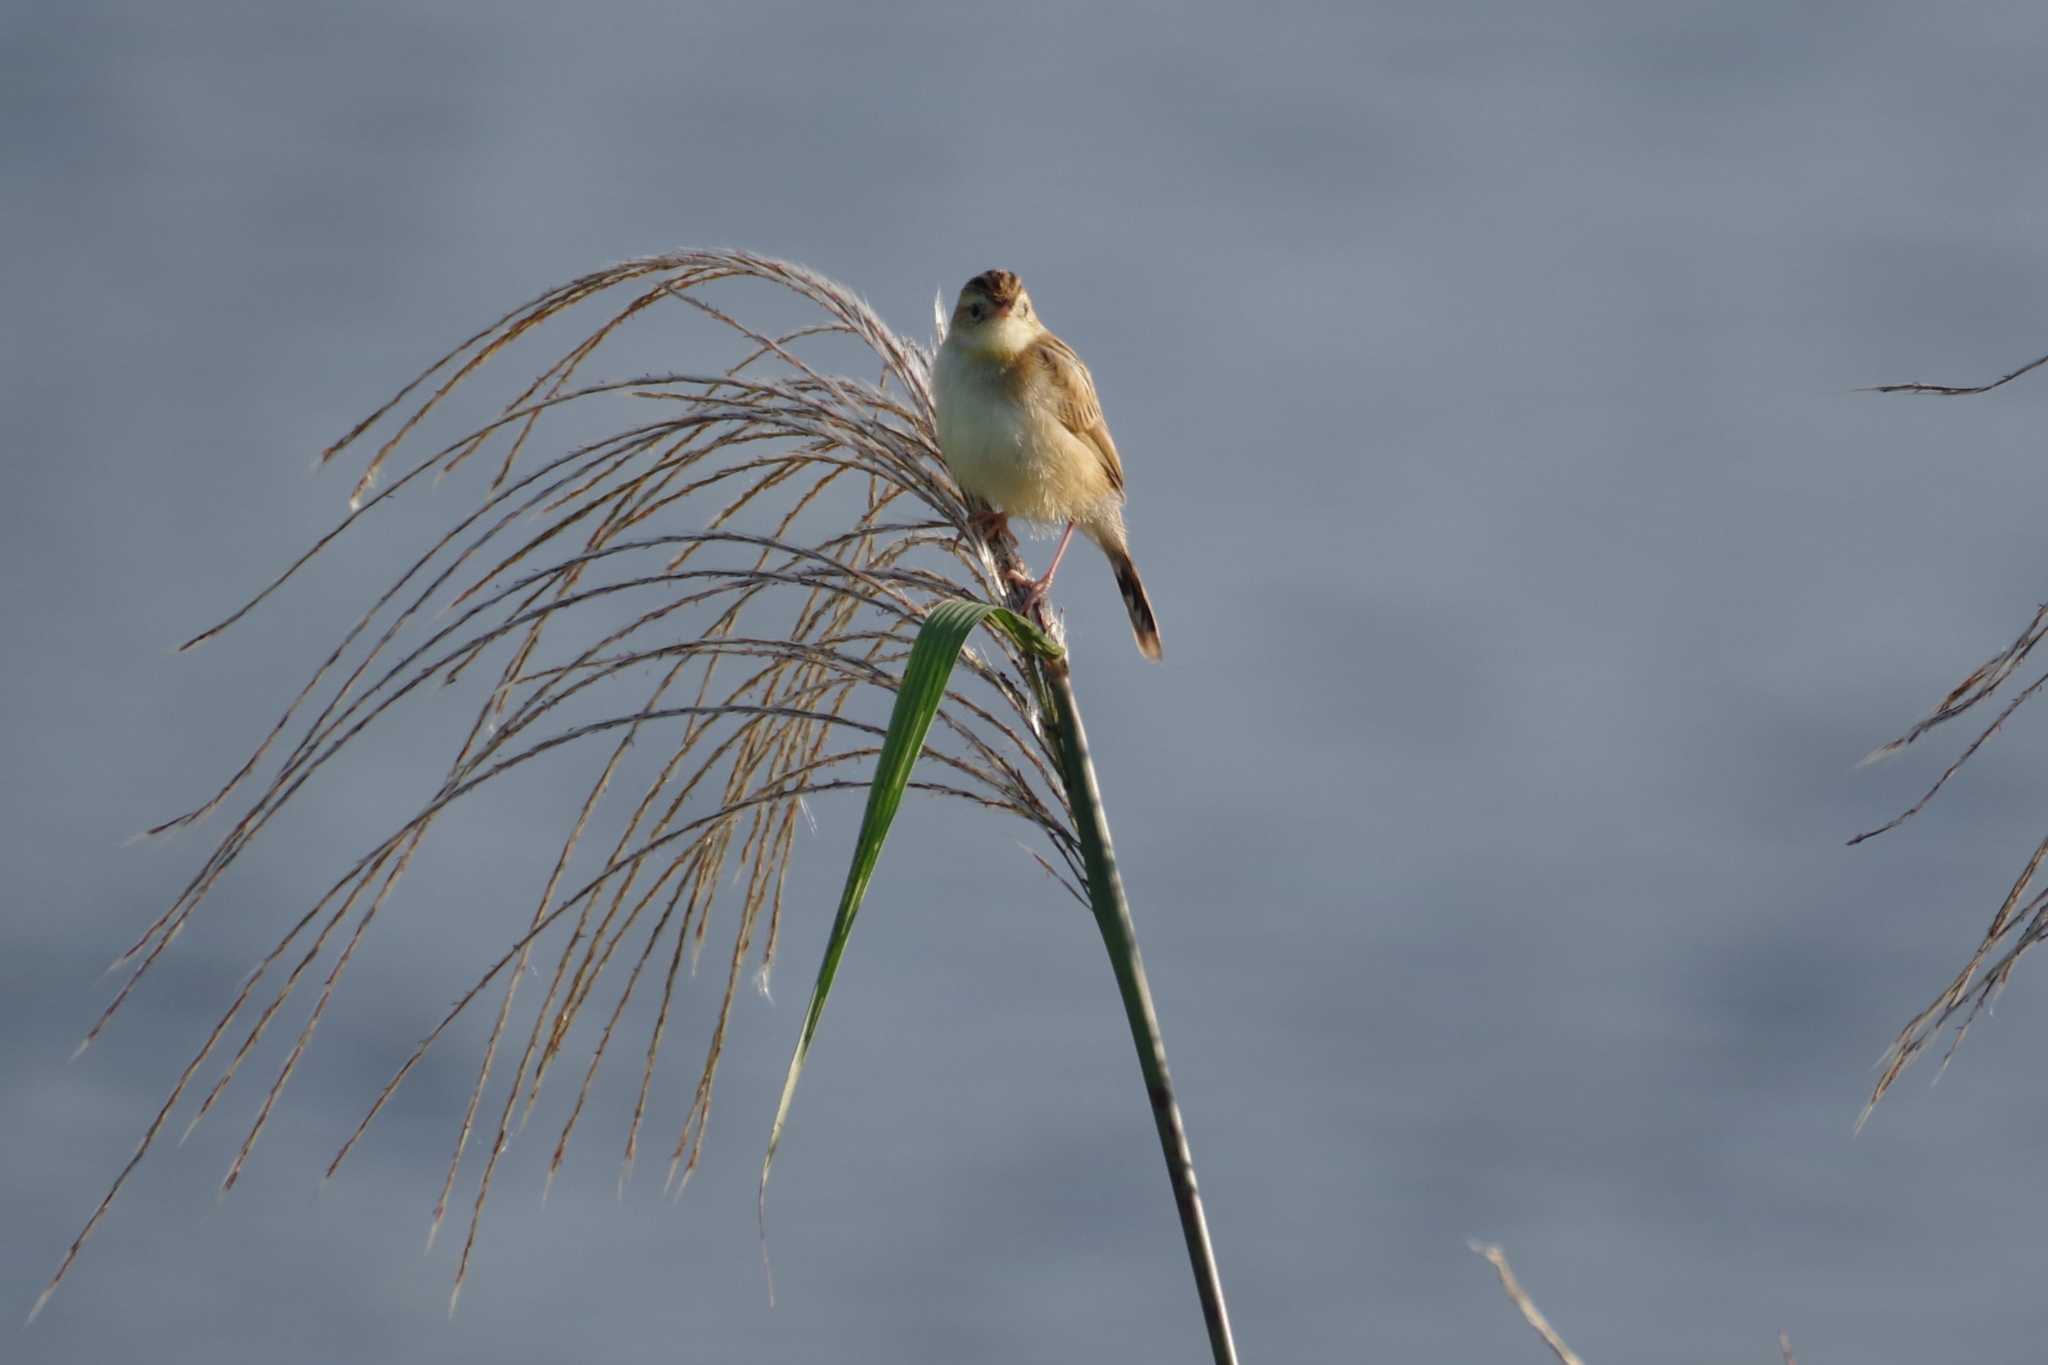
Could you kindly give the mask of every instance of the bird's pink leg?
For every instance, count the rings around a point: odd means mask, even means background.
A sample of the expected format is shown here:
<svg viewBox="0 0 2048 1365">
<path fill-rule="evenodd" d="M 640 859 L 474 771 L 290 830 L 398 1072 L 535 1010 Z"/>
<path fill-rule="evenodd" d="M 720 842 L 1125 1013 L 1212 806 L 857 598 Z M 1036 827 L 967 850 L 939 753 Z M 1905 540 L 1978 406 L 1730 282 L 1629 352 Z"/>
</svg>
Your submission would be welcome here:
<svg viewBox="0 0 2048 1365">
<path fill-rule="evenodd" d="M 1037 586 L 1041 595 L 1048 590 L 1073 537 L 1076 528 L 1074 522 L 1068 522 L 1046 573 Z"/>
<path fill-rule="evenodd" d="M 1026 613 L 1035 613 L 1048 597 L 1050 587 L 1076 530 L 1074 522 L 1068 522 L 1045 575 L 1028 586 L 1023 606 Z"/>
</svg>

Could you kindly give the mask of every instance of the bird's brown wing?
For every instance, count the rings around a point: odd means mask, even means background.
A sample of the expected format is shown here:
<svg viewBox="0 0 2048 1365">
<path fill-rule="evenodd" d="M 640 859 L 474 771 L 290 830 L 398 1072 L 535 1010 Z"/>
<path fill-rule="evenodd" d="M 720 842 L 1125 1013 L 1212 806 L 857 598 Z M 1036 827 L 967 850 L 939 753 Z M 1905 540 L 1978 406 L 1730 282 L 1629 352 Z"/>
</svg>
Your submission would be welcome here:
<svg viewBox="0 0 2048 1365">
<path fill-rule="evenodd" d="M 1098 454 L 1113 488 L 1122 495 L 1126 481 L 1117 450 L 1102 413 L 1091 373 L 1075 352 L 1056 336 L 1047 331 L 1033 347 L 1033 361 L 1049 381 L 1056 413 L 1064 427 L 1093 446 Z"/>
</svg>

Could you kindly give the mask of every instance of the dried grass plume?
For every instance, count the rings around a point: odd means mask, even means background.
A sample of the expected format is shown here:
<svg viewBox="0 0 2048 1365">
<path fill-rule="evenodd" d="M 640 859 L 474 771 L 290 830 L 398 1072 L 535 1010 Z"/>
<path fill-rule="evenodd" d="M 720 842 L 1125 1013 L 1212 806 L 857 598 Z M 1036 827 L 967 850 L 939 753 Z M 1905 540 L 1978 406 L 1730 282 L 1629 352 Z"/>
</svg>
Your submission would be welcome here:
<svg viewBox="0 0 2048 1365">
<path fill-rule="evenodd" d="M 935 446 L 927 348 L 897 336 L 852 292 L 799 266 L 739 251 L 710 249 L 631 260 L 543 292 L 450 350 L 322 454 L 321 464 L 367 449 L 345 519 L 230 617 L 186 643 L 191 649 L 246 617 L 314 558 L 406 492 L 460 472 L 478 485 L 455 524 L 403 568 L 337 642 L 244 761 L 209 799 L 151 834 L 231 811 L 228 826 L 182 891 L 116 962 L 128 973 L 85 1042 L 98 1038 L 239 859 L 308 784 L 327 775 L 363 733 L 427 689 L 468 682 L 477 694 L 472 722 L 453 741 L 445 777 L 289 922 L 190 1058 L 35 1306 L 40 1310 L 139 1163 L 181 1110 L 188 1130 L 208 1114 L 295 995 L 313 995 L 222 1181 L 233 1187 L 361 944 L 442 813 L 510 772 L 567 749 L 588 754 L 594 772 L 543 886 L 480 960 L 477 976 L 373 1097 L 327 1168 L 333 1175 L 432 1045 L 472 1007 L 492 1017 L 431 1221 L 436 1230 L 457 1196 L 474 1136 L 484 1130 L 454 1289 L 460 1293 L 500 1157 L 529 1114 L 580 1017 L 598 1020 L 547 1169 L 558 1170 L 630 1000 L 653 995 L 656 1021 L 620 1063 L 639 1073 L 621 1160 L 630 1169 L 659 1089 L 670 1008 L 717 924 L 718 1007 L 666 1155 L 669 1184 L 679 1187 L 698 1162 L 734 1000 L 750 974 L 764 980 L 780 939 L 785 879 L 807 798 L 865 787 L 890 694 L 924 610 L 945 597 L 1003 598 L 1015 546 L 983 541 Z M 1084 873 L 1030 669 L 1001 636 L 965 653 L 913 787 L 1011 815 L 1042 839 L 1041 863 L 1073 891 Z M 629 327 L 673 315 L 730 338 L 724 365 L 593 380 L 592 361 Z M 419 449 L 428 420 L 508 367 L 504 353 L 538 333 L 550 359 L 453 440 Z M 638 793 L 604 799 L 636 749 L 660 759 Z M 805 315 L 775 330 L 743 324 L 737 301 Z M 873 376 L 859 378 L 811 359 L 835 347 Z M 557 436 L 570 417 L 600 420 L 596 439 Z"/>
</svg>

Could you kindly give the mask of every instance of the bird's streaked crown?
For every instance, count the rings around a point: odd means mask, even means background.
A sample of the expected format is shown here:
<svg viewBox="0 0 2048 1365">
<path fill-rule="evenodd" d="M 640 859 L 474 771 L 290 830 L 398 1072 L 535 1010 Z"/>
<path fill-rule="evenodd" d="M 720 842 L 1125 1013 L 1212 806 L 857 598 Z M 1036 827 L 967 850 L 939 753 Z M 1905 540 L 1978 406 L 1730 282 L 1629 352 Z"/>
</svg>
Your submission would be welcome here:
<svg viewBox="0 0 2048 1365">
<path fill-rule="evenodd" d="M 1015 274 L 1005 270 L 988 270 L 970 279 L 960 292 L 964 298 L 974 294 L 985 298 L 998 309 L 1007 307 L 1024 293 L 1021 279 Z"/>
</svg>

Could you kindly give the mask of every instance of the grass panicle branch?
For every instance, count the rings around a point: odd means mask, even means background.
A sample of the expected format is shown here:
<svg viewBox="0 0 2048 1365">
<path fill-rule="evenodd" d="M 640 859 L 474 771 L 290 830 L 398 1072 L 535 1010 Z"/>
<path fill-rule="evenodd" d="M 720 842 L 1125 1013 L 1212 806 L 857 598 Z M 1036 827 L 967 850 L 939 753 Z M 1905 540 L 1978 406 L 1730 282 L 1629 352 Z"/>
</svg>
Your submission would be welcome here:
<svg viewBox="0 0 2048 1365">
<path fill-rule="evenodd" d="M 750 962 L 763 989 L 779 943 L 786 878 L 808 798 L 849 790 L 869 795 L 855 857 L 770 1136 L 762 1190 L 803 1060 L 891 816 L 906 789 L 956 798 L 1025 822 L 1045 841 L 1031 856 L 1096 916 L 1114 966 L 1169 1169 L 1216 1361 L 1236 1360 L 1188 1149 L 1056 622 L 1024 619 L 1026 580 L 1013 540 L 987 540 L 935 447 L 929 349 L 896 337 L 855 294 L 798 266 L 738 251 L 685 251 L 623 263 L 540 294 L 440 357 L 320 456 L 323 464 L 379 438 L 351 492 L 347 517 L 232 614 L 185 643 L 190 650 L 246 618 L 354 527 L 430 474 L 437 482 L 472 460 L 490 470 L 473 507 L 415 556 L 336 643 L 246 758 L 208 800 L 148 832 L 163 835 L 235 806 L 237 814 L 181 892 L 116 961 L 128 974 L 80 1047 L 100 1036 L 232 868 L 298 796 L 401 707 L 498 659 L 437 787 L 288 924 L 200 1043 L 35 1304 L 39 1312 L 181 1105 L 187 1134 L 212 1111 L 299 989 L 319 977 L 317 993 L 229 1163 L 222 1189 L 235 1185 L 365 938 L 436 823 L 453 805 L 536 761 L 588 753 L 594 771 L 532 907 L 482 957 L 481 970 L 374 1096 L 325 1169 L 333 1177 L 435 1044 L 495 989 L 498 997 L 430 1221 L 430 1246 L 456 1200 L 473 1140 L 484 1132 L 449 1309 L 465 1284 L 498 1166 L 587 1012 L 599 1016 L 544 1178 L 551 1186 L 635 993 L 655 997 L 621 1152 L 621 1183 L 636 1161 L 677 993 L 695 973 L 717 906 L 728 905 L 722 980 L 708 1042 L 670 1146 L 664 1190 L 681 1190 L 699 1161 L 732 1011 Z M 677 311 L 736 340 L 737 358 L 723 369 L 585 381 L 585 365 L 628 328 Z M 544 330 L 574 341 L 450 441 L 425 443 L 427 422 L 511 348 Z M 804 320 L 773 334 L 747 326 L 707 294 L 768 284 L 801 303 Z M 624 411 L 631 417 L 595 439 L 534 438 L 542 425 Z M 812 351 L 832 343 L 879 368 L 872 382 L 814 363 Z M 582 848 L 603 810 L 620 828 L 594 858 Z M 636 797 L 606 801 L 618 779 L 643 783 Z M 385 469 L 426 445 L 394 479 Z"/>
<path fill-rule="evenodd" d="M 1469 1248 L 1493 1267 L 1504 1294 L 1560 1365 L 1584 1365 L 1583 1359 L 1567 1345 L 1520 1282 L 1501 1247 L 1475 1240 L 1468 1243 Z M 1780 1331 L 1778 1344 L 1784 1365 L 1797 1365 L 1788 1332 Z"/>
<path fill-rule="evenodd" d="M 2027 363 L 1987 383 L 1971 386 L 1955 386 L 1913 382 L 1872 386 L 1864 391 L 1882 393 L 1906 393 L 1942 396 L 1973 396 L 1989 392 L 2017 379 L 2048 363 L 2048 356 L 2043 356 Z"/>
<path fill-rule="evenodd" d="M 809 799 L 868 788 L 886 707 L 927 610 L 944 599 L 1001 599 L 1019 567 L 1013 542 L 982 539 L 934 444 L 928 348 L 898 337 L 854 293 L 799 266 L 737 250 L 682 251 L 623 263 L 545 291 L 447 351 L 321 455 L 322 464 L 367 450 L 345 518 L 230 616 L 187 641 L 188 650 L 246 619 L 316 559 L 405 494 L 473 466 L 474 503 L 400 570 L 334 645 L 243 761 L 205 802 L 149 831 L 158 835 L 232 809 L 227 827 L 178 895 L 116 961 L 127 974 L 84 1042 L 98 1038 L 241 858 L 310 785 L 331 773 L 398 709 L 490 665 L 439 784 L 281 930 L 184 1067 L 37 1302 L 39 1311 L 174 1115 L 189 1108 L 186 1132 L 212 1111 L 294 997 L 313 995 L 223 1178 L 234 1185 L 366 937 L 438 820 L 453 805 L 512 774 L 586 754 L 587 787 L 532 904 L 480 958 L 478 974 L 376 1095 L 327 1168 L 334 1175 L 430 1048 L 495 990 L 495 1003 L 430 1225 L 438 1231 L 469 1173 L 467 1225 L 450 1304 L 467 1276 L 497 1165 L 587 1016 L 588 1051 L 547 1165 L 553 1180 L 631 1001 L 652 998 L 653 1025 L 639 1053 L 620 1171 L 630 1171 L 661 1095 L 668 1020 L 719 919 L 724 965 L 709 1037 L 668 1148 L 668 1186 L 680 1188 L 698 1163 L 734 1002 L 750 973 L 763 983 L 778 954 L 787 872 Z M 1015 636 L 985 630 L 963 654 L 924 745 L 928 775 L 910 786 L 1021 819 L 1044 839 L 1034 856 L 1077 896 L 1087 874 L 1035 665 Z M 592 360 L 634 328 L 671 318 L 732 338 L 725 367 L 592 381 Z M 509 366 L 508 353 L 552 338 L 545 360 L 471 419 L 455 408 Z M 752 291 L 754 303 L 804 314 L 777 332 L 747 326 L 713 297 Z M 585 838 L 615 819 L 619 831 L 592 857 Z M 876 377 L 854 378 L 828 356 L 858 358 Z M 458 433 L 435 444 L 424 437 L 437 420 Z"/>
<path fill-rule="evenodd" d="M 2048 849 L 2046 838 L 2035 849 L 1961 969 L 1928 1006 L 1911 1017 L 1888 1046 L 1879 1064 L 1879 1076 L 1857 1122 L 1859 1129 L 1904 1070 L 1952 1027 L 1953 1035 L 1942 1059 L 1945 1067 L 1980 1013 L 1989 1007 L 2009 981 L 2020 957 L 2048 936 L 2048 890 L 2033 889 Z M 1922 720 L 1866 757 L 1865 764 L 1891 757 L 1943 725 L 1988 704 L 2026 663 L 2048 634 L 2048 605 L 2040 605 L 2012 642 L 1972 670 Z M 1917 800 L 1890 820 L 1849 840 L 1852 846 L 1891 831 L 1920 813 L 2018 710 L 2048 685 L 2048 670 L 2027 681 L 1998 708 Z M 2046 355 L 1983 385 L 1953 386 L 1913 383 L 1878 386 L 1873 392 L 1967 396 L 1987 393 L 2048 364 Z"/>
<path fill-rule="evenodd" d="M 1562 1339 L 1516 1277 L 1501 1246 L 1473 1241 L 1468 1244 L 1473 1252 L 1489 1262 L 1497 1274 L 1502 1290 L 1530 1327 L 1551 1351 L 1560 1365 L 1584 1365 L 1583 1361 Z"/>
</svg>

